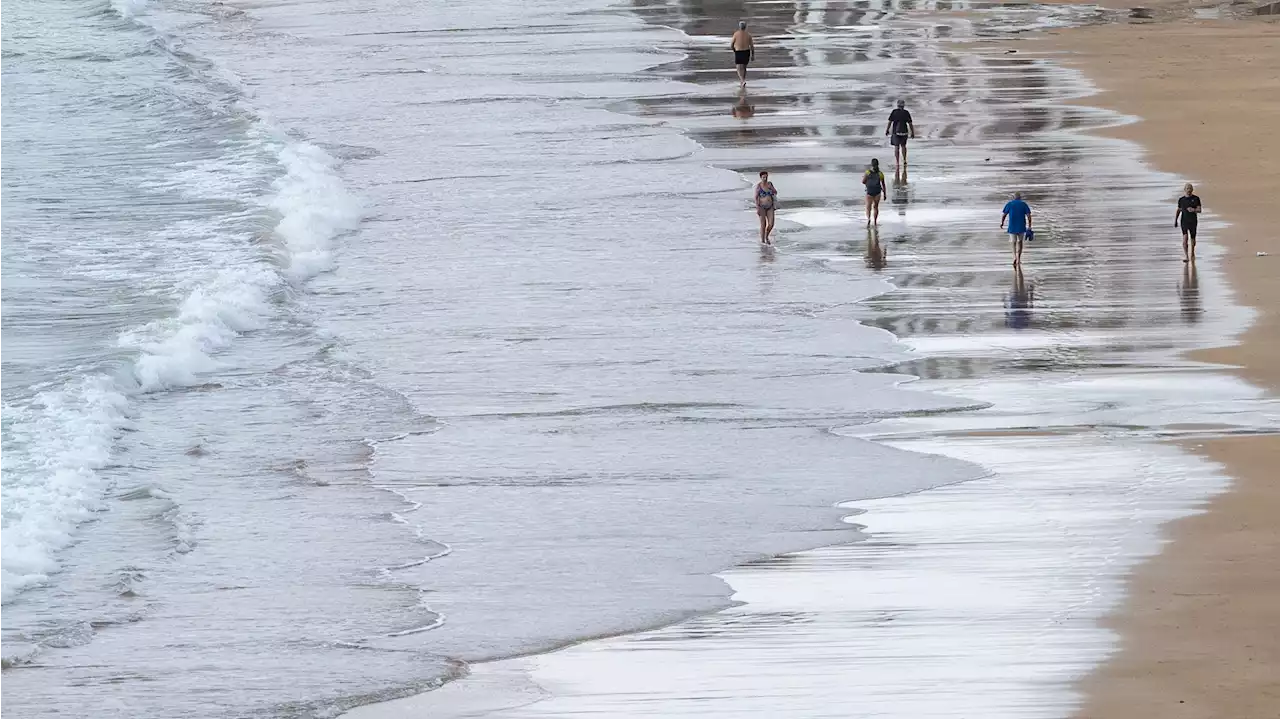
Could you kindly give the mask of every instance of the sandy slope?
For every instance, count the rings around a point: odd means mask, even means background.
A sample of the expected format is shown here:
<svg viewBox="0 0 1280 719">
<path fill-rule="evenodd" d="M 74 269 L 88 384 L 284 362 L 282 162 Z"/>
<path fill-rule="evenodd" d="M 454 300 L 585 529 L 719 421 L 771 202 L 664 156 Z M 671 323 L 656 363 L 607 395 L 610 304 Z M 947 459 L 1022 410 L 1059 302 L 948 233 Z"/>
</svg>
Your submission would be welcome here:
<svg viewBox="0 0 1280 719">
<path fill-rule="evenodd" d="M 1233 223 L 1215 238 L 1229 250 L 1224 263 L 1240 302 L 1253 306 L 1260 315 L 1238 345 L 1205 351 L 1198 358 L 1240 366 L 1240 375 L 1275 392 L 1280 383 L 1280 140 L 1280 17 L 1239 20 L 1191 20 L 1189 3 L 1156 2 L 1157 23 L 1119 24 L 1056 33 L 1043 41 L 1044 50 L 1062 51 L 1106 91 L 1087 101 L 1145 118 L 1113 133 L 1145 145 L 1153 165 L 1194 182 L 1207 210 Z M 1174 542 L 1134 576 L 1127 605 L 1111 622 L 1124 638 L 1123 650 L 1083 683 L 1089 699 L 1079 715 L 1090 719 L 1143 717 L 1247 719 L 1280 716 L 1280 436 L 1227 438 L 1206 443 L 1197 450 L 1223 464 L 1237 481 L 1232 491 L 1211 502 L 1206 513 L 1177 522 L 1168 530 Z M 1179 253 L 1177 233 L 1171 230 L 1169 252 Z"/>
</svg>

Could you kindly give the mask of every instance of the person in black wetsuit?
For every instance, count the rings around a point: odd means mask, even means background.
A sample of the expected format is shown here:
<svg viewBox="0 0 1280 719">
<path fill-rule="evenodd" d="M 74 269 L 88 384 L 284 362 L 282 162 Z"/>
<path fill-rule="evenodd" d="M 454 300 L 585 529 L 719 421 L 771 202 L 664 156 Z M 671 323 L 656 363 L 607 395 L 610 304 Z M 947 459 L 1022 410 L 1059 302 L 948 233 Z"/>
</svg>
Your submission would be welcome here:
<svg viewBox="0 0 1280 719">
<path fill-rule="evenodd" d="M 1184 195 L 1178 199 L 1178 208 L 1175 214 L 1174 226 L 1181 228 L 1183 237 L 1182 247 L 1184 254 L 1184 262 L 1194 261 L 1197 229 L 1199 215 L 1202 210 L 1200 198 L 1194 194 L 1194 186 L 1190 183 L 1186 183 L 1184 187 Z"/>
<path fill-rule="evenodd" d="M 907 161 L 907 139 L 915 137 L 912 117 L 909 111 L 905 109 L 905 100 L 898 100 L 896 108 L 892 111 L 888 119 L 885 132 L 891 139 L 891 143 L 895 151 L 895 165 L 905 166 Z"/>
</svg>

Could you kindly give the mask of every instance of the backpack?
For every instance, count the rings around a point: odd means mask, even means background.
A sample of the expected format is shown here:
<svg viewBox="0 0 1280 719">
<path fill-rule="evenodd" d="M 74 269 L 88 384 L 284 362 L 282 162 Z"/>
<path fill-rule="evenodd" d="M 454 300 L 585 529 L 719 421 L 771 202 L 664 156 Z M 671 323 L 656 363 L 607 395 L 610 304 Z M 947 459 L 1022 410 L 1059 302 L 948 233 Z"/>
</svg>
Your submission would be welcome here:
<svg viewBox="0 0 1280 719">
<path fill-rule="evenodd" d="M 866 174 L 864 183 L 866 187 L 868 194 L 878 194 L 883 190 L 881 180 L 882 176 L 879 171 L 872 170 L 868 170 Z"/>
</svg>

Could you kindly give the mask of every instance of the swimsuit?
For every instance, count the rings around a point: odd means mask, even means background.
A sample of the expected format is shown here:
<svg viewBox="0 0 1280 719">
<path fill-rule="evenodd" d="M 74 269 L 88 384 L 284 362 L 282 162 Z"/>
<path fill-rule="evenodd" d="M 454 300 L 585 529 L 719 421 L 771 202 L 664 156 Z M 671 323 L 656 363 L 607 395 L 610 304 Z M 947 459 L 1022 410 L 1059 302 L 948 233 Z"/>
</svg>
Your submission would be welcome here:
<svg viewBox="0 0 1280 719">
<path fill-rule="evenodd" d="M 757 186 L 756 191 L 756 202 L 758 215 L 762 215 L 775 209 L 777 192 L 776 189 L 767 189 L 763 187 Z M 762 198 L 768 198 L 767 206 L 762 202 Z"/>
<path fill-rule="evenodd" d="M 751 49 L 743 50 L 733 50 L 734 56 L 734 61 L 735 65 L 748 65 L 751 55 Z"/>
</svg>

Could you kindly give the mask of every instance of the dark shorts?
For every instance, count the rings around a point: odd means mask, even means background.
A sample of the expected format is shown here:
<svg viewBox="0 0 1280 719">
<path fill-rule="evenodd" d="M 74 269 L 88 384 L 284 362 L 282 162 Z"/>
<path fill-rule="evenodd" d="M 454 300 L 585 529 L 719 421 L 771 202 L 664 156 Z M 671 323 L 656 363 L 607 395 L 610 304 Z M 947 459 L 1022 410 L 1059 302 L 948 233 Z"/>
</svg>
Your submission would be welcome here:
<svg viewBox="0 0 1280 719">
<path fill-rule="evenodd" d="M 734 65 L 746 65 L 749 63 L 751 56 L 751 50 L 734 50 Z"/>
<path fill-rule="evenodd" d="M 906 146 L 908 139 L 909 135 L 904 135 L 893 134 L 891 137 L 891 146 Z"/>
<path fill-rule="evenodd" d="M 1180 221 L 1182 231 L 1194 237 L 1196 235 L 1198 222 L 1198 218 L 1193 214 L 1184 213 Z"/>
</svg>

